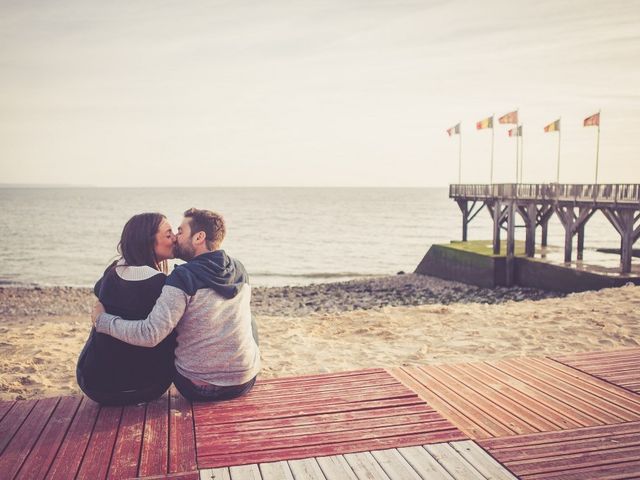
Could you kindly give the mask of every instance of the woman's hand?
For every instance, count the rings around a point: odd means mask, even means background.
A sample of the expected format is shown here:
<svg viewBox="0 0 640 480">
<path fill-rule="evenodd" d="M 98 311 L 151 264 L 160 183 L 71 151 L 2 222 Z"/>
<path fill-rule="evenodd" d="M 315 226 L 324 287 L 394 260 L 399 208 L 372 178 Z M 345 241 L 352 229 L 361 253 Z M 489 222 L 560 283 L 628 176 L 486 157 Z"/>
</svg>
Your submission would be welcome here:
<svg viewBox="0 0 640 480">
<path fill-rule="evenodd" d="M 91 317 L 93 325 L 95 326 L 97 318 L 101 313 L 105 313 L 106 312 L 103 305 L 98 301 L 94 306 L 92 312 Z"/>
</svg>

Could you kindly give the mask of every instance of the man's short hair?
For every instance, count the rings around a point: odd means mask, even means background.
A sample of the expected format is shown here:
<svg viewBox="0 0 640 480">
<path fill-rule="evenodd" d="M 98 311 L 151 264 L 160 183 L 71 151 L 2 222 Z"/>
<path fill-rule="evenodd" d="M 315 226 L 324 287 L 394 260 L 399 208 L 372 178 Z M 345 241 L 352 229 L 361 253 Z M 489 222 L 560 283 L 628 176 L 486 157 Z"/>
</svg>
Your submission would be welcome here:
<svg viewBox="0 0 640 480">
<path fill-rule="evenodd" d="M 209 250 L 217 250 L 220 246 L 226 234 L 226 227 L 223 217 L 219 214 L 209 210 L 190 208 L 184 212 L 184 217 L 190 219 L 191 237 L 202 230 L 205 234 L 206 238 L 206 245 Z"/>
</svg>

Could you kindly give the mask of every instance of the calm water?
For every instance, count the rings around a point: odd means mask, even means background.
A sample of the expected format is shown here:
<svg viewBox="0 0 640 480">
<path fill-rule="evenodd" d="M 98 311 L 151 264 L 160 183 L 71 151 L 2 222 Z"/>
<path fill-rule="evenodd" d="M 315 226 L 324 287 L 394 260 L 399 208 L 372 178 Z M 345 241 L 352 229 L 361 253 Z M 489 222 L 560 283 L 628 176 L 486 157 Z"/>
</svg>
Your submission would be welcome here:
<svg viewBox="0 0 640 480">
<path fill-rule="evenodd" d="M 0 284 L 92 285 L 115 254 L 122 226 L 131 215 L 147 211 L 158 211 L 165 214 L 175 229 L 181 220 L 183 211 L 192 206 L 216 210 L 226 217 L 228 232 L 223 248 L 244 263 L 255 285 L 289 285 L 342 280 L 364 276 L 413 271 L 431 244 L 461 238 L 461 216 L 456 203 L 449 199 L 447 189 L 305 188 L 125 188 L 5 188 L 0 190 L 0 226 L 3 232 L 0 256 Z M 587 225 L 585 260 L 596 257 L 595 247 L 619 247 L 619 236 L 599 212 Z M 491 237 L 491 222 L 488 212 L 482 211 L 470 226 L 470 239 L 487 239 Z M 550 225 L 549 240 L 551 244 L 563 245 L 563 230 L 555 218 Z M 524 239 L 523 229 L 518 229 L 517 238 Z"/>
</svg>

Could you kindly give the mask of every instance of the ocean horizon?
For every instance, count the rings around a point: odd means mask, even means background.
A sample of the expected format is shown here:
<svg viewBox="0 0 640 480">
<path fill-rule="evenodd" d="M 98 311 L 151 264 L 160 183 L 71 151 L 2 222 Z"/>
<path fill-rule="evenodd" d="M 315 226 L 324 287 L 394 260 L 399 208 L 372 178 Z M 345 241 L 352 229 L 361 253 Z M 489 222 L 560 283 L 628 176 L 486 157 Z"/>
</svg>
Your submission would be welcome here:
<svg viewBox="0 0 640 480">
<path fill-rule="evenodd" d="M 0 254 L 0 285 L 45 286 L 92 286 L 106 267 L 117 255 L 116 247 L 124 224 L 133 214 L 154 211 L 163 212 L 176 230 L 185 209 L 192 207 L 212 209 L 222 214 L 227 222 L 227 236 L 221 248 L 244 263 L 255 286 L 302 285 L 408 272 L 412 272 L 432 244 L 461 239 L 461 214 L 455 202 L 448 198 L 448 189 L 441 187 L 422 188 L 416 187 L 379 188 L 373 187 L 111 187 L 10 187 L 5 185 L 0 190 L 0 225 L 4 234 L 3 248 Z M 619 248 L 619 235 L 603 216 L 596 215 L 586 227 L 585 261 L 596 254 L 596 248 Z M 469 239 L 491 239 L 491 217 L 483 210 L 469 225 Z M 555 217 L 550 223 L 549 245 L 563 245 L 565 233 Z M 516 240 L 524 240 L 524 229 L 516 229 Z"/>
</svg>

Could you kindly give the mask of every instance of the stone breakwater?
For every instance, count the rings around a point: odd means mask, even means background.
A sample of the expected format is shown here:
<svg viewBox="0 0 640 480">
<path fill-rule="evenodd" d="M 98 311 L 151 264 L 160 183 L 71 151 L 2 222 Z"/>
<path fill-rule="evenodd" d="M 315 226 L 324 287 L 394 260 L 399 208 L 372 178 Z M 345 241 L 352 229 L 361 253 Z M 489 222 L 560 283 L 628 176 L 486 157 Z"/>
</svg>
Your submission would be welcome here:
<svg viewBox="0 0 640 480">
<path fill-rule="evenodd" d="M 412 306 L 432 304 L 474 303 L 495 304 L 511 301 L 535 300 L 565 296 L 559 293 L 519 287 L 487 289 L 416 274 L 395 275 L 397 276 L 376 277 L 345 282 L 283 287 L 253 287 L 252 306 L 254 314 L 264 316 L 302 316 L 313 313 L 337 313 L 358 310 L 378 309 L 388 306 Z M 8 316 L 52 316 L 89 314 L 95 299 L 91 289 L 72 287 L 22 287 L 2 286 L 0 290 L 0 318 Z"/>
</svg>

